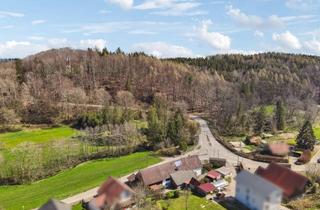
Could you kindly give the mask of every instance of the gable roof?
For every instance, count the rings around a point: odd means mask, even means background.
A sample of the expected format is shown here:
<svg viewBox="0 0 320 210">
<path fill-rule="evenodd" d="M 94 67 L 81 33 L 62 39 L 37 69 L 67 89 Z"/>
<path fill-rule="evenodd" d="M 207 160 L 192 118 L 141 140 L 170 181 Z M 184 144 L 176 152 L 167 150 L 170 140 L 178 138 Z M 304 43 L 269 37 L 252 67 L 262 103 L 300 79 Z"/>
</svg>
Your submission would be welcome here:
<svg viewBox="0 0 320 210">
<path fill-rule="evenodd" d="M 282 189 L 285 197 L 289 198 L 299 193 L 302 193 L 304 190 L 309 181 L 306 177 L 299 174 L 285 167 L 275 163 L 270 163 L 266 169 L 265 169 L 261 167 L 258 168 L 255 173 L 260 176 L 276 185 Z"/>
<path fill-rule="evenodd" d="M 128 191 L 128 192 L 133 194 L 134 192 L 130 187 L 116 179 L 110 176 L 100 187 L 97 192 L 98 192 L 98 196 L 99 195 L 103 194 L 106 195 L 106 202 L 108 203 L 112 203 L 116 201 L 120 196 L 123 191 Z"/>
<path fill-rule="evenodd" d="M 39 210 L 71 210 L 71 206 L 60 201 L 55 199 L 50 199 L 49 201 L 39 208 Z"/>
<path fill-rule="evenodd" d="M 213 179 L 217 179 L 221 177 L 221 174 L 214 170 L 212 170 L 208 172 L 207 176 Z"/>
<path fill-rule="evenodd" d="M 171 178 L 174 183 L 178 186 L 182 185 L 182 184 L 187 182 L 188 183 L 189 183 L 191 179 L 196 177 L 195 173 L 191 170 L 184 171 L 184 170 L 182 171 L 178 171 L 170 175 Z"/>
<path fill-rule="evenodd" d="M 257 175 L 253 174 L 246 170 L 242 170 L 236 177 L 236 180 L 237 184 L 241 184 L 246 186 L 251 189 L 256 193 L 264 196 L 268 195 L 274 192 L 278 192 L 281 193 L 282 191 L 279 187 L 267 180 Z"/>
<path fill-rule="evenodd" d="M 193 156 L 184 157 L 184 158 L 174 161 L 166 163 L 156 166 L 150 168 L 144 169 L 138 172 L 137 176 L 140 177 L 144 184 L 148 186 L 157 183 L 161 182 L 166 179 L 170 178 L 170 174 L 171 174 L 177 171 L 184 170 L 194 170 L 202 167 L 201 161 L 197 155 L 193 155 Z"/>
<path fill-rule="evenodd" d="M 223 175 L 223 176 L 227 176 L 231 174 L 232 174 L 232 170 L 229 166 L 229 168 L 225 166 L 219 168 L 214 170 L 216 171 Z"/>
<path fill-rule="evenodd" d="M 200 185 L 199 184 L 198 189 L 199 189 L 204 192 L 207 193 L 208 193 L 212 192 L 215 188 L 213 184 L 209 183 L 205 183 Z"/>
</svg>

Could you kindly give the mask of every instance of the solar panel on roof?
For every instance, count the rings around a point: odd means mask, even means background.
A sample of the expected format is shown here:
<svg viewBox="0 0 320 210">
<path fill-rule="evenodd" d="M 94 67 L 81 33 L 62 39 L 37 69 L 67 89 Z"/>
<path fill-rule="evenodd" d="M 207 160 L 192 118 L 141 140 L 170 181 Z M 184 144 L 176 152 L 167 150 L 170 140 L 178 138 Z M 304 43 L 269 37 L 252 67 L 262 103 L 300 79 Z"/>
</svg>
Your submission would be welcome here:
<svg viewBox="0 0 320 210">
<path fill-rule="evenodd" d="M 176 161 L 175 162 L 175 166 L 178 167 L 182 165 L 182 161 L 180 160 Z"/>
</svg>

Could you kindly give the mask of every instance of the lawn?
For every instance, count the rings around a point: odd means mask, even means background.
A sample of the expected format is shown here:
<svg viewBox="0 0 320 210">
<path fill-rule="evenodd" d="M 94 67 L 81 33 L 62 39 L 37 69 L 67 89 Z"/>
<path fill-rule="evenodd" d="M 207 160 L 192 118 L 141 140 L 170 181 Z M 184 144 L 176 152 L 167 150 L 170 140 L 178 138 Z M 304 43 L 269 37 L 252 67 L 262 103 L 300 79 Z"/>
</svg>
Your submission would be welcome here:
<svg viewBox="0 0 320 210">
<path fill-rule="evenodd" d="M 144 168 L 150 165 L 160 162 L 160 158 L 154 156 L 148 152 L 141 152 L 117 158 L 110 158 L 87 162 L 76 167 L 65 171 L 55 176 L 27 185 L 3 187 L 0 187 L 0 203 L 1 207 L 10 210 L 14 210 L 25 209 L 29 209 L 39 207 L 50 198 L 62 199 L 80 192 L 82 192 L 97 186 L 101 184 L 108 176 L 120 177 L 142 168 Z"/>
<path fill-rule="evenodd" d="M 314 132 L 315 135 L 318 140 L 320 140 L 320 125 L 318 125 L 313 128 Z"/>
<path fill-rule="evenodd" d="M 23 142 L 29 142 L 40 143 L 47 142 L 52 140 L 56 140 L 68 138 L 76 134 L 78 131 L 67 126 L 63 126 L 54 128 L 36 129 L 28 129 L 16 132 L 10 132 L 2 134 L 0 134 L 0 142 L 4 142 L 6 146 L 11 147 Z"/>
<path fill-rule="evenodd" d="M 189 195 L 187 205 L 188 209 L 193 210 L 201 209 L 206 210 L 225 210 L 225 208 L 218 204 L 214 202 L 206 200 L 205 198 L 201 198 L 194 195 Z M 179 210 L 186 209 L 186 197 L 182 194 L 180 197 L 176 199 L 162 200 L 157 202 L 157 205 L 161 208 L 159 209 L 175 210 Z"/>
</svg>

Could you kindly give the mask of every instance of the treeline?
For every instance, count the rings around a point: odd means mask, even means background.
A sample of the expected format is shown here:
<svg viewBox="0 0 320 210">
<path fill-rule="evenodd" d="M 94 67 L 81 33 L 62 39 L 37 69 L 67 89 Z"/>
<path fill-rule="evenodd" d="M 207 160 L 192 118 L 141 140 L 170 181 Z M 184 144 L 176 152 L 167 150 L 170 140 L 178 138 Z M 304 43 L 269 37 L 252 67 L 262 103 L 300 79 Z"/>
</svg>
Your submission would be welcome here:
<svg viewBox="0 0 320 210">
<path fill-rule="evenodd" d="M 13 62 L 1 63 L 0 80 L 0 89 L 2 93 L 0 104 L 8 110 L 12 110 L 20 121 L 28 123 L 51 123 L 74 120 L 91 109 L 86 106 L 76 106 L 77 104 L 112 105 L 119 105 L 125 107 L 151 105 L 157 95 L 162 95 L 171 106 L 182 107 L 190 111 L 202 111 L 209 112 L 220 130 L 231 130 L 242 122 L 240 116 L 257 106 L 274 104 L 280 99 L 289 109 L 314 112 L 314 107 L 320 100 L 320 58 L 314 56 L 268 53 L 252 55 L 218 55 L 205 58 L 186 58 L 159 60 L 141 53 L 126 54 L 119 49 L 115 52 L 110 52 L 106 49 L 101 52 L 94 50 L 74 50 L 66 48 L 57 50 L 51 50 Z"/>
</svg>

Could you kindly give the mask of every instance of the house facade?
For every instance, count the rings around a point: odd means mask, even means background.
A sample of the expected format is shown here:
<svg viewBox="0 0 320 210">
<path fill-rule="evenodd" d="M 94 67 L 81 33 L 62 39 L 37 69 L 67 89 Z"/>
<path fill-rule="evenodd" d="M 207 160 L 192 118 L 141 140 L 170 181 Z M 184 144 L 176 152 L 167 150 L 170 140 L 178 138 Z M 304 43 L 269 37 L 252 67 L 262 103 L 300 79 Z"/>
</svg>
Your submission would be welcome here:
<svg viewBox="0 0 320 210">
<path fill-rule="evenodd" d="M 276 210 L 280 208 L 282 197 L 282 190 L 278 187 L 272 183 L 260 177 L 245 170 L 242 170 L 236 177 L 236 199 L 248 208 L 252 210 Z"/>
</svg>

